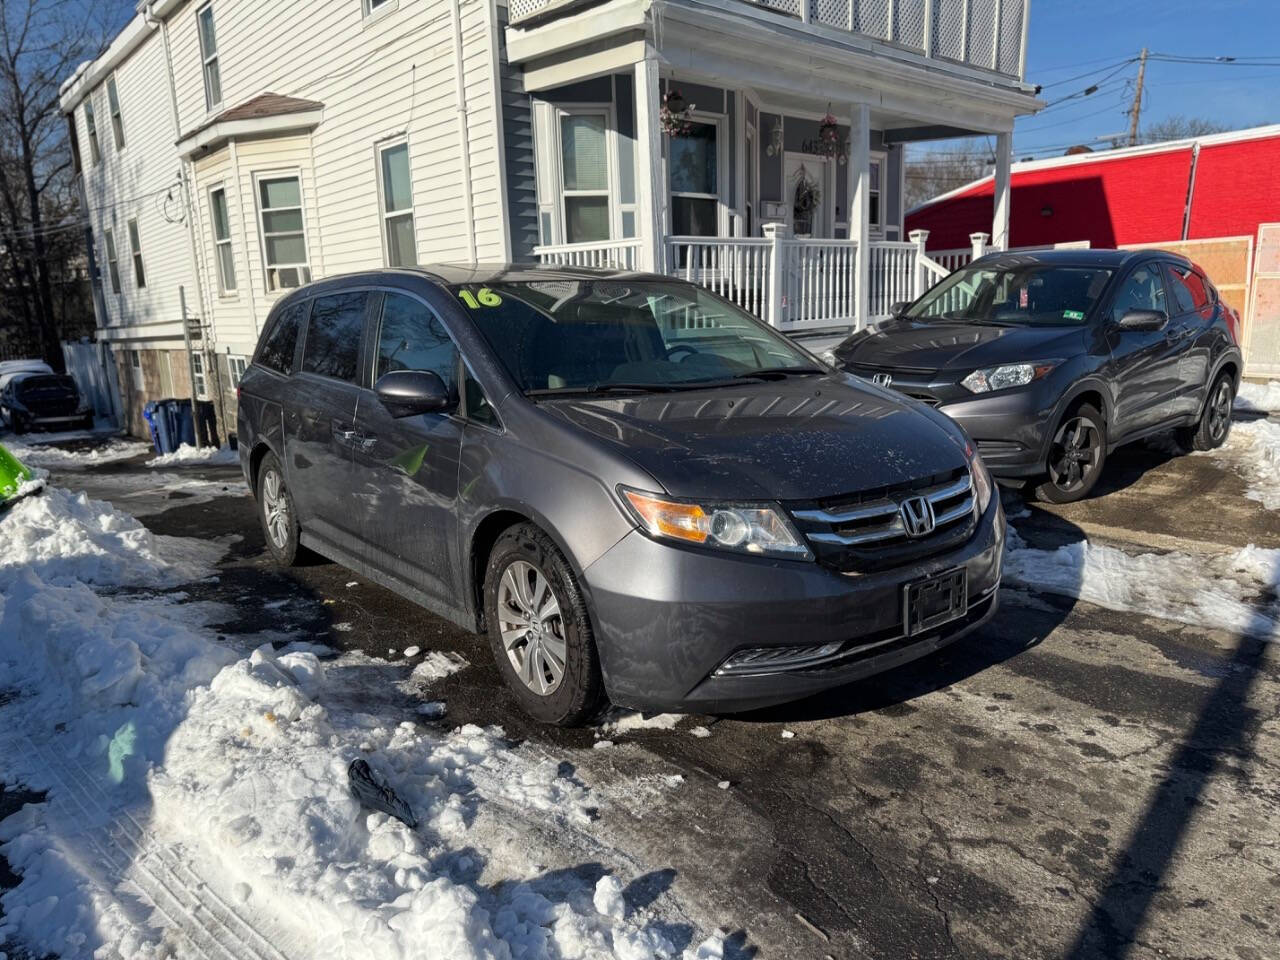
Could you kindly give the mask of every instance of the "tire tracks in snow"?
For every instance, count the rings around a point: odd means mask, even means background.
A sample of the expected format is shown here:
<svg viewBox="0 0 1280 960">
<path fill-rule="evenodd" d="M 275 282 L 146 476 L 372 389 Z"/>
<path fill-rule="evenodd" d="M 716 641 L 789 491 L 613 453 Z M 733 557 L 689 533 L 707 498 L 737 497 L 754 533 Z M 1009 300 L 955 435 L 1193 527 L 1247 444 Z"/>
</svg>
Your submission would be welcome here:
<svg viewBox="0 0 1280 960">
<path fill-rule="evenodd" d="M 185 941 L 191 955 L 208 960 L 295 960 L 308 954 L 291 936 L 265 928 L 260 919 L 247 917 L 218 893 L 174 847 L 163 842 L 126 807 L 113 811 L 108 805 L 104 791 L 76 758 L 68 757 L 51 745 L 41 745 L 24 735 L 8 740 L 7 751 L 25 748 L 30 756 L 40 758 L 49 787 L 45 806 L 58 836 L 81 835 L 91 846 L 111 882 L 113 895 L 122 885 L 132 885 L 160 919 L 164 935 Z"/>
</svg>

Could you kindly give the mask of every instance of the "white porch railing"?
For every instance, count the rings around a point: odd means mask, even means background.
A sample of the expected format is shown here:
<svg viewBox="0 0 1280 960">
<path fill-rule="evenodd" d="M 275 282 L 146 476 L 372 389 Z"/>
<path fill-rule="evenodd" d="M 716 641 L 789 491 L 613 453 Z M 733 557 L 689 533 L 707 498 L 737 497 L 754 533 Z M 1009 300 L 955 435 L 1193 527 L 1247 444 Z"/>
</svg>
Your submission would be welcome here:
<svg viewBox="0 0 1280 960">
<path fill-rule="evenodd" d="M 934 59 L 963 63 L 1021 79 L 1024 75 L 1029 0 L 744 0 L 750 4 L 805 23 L 851 32 L 906 48 Z M 581 6 L 580 0 L 510 0 L 509 13 L 511 25 L 539 15 L 547 16 Z"/>
<path fill-rule="evenodd" d="M 631 270 L 637 269 L 641 244 L 639 239 L 537 246 L 533 252 L 540 262 L 553 265 Z"/>
<path fill-rule="evenodd" d="M 758 238 L 668 236 L 663 244 L 664 272 L 704 287 L 784 331 L 855 327 L 858 322 L 857 242 L 853 241 L 786 237 L 783 229 L 769 226 L 769 236 Z M 886 317 L 894 303 L 911 300 L 947 272 L 936 264 L 921 267 L 925 258 L 919 243 L 886 241 L 870 244 L 868 321 Z M 554 265 L 635 268 L 638 259 L 639 240 L 535 247 L 534 252 L 541 262 Z"/>
</svg>

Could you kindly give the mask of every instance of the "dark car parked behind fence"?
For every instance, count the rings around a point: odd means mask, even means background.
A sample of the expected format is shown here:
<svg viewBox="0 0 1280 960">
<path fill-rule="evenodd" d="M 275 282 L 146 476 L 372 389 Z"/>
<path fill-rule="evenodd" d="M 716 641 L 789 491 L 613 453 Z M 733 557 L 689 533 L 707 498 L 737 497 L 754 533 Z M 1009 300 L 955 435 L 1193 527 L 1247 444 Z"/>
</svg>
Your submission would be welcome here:
<svg viewBox="0 0 1280 960">
<path fill-rule="evenodd" d="M 0 412 L 15 433 L 23 433 L 32 429 L 92 429 L 94 422 L 93 407 L 80 392 L 75 380 L 70 376 L 37 372 L 20 372 L 7 377 L 0 393 Z"/>
<path fill-rule="evenodd" d="M 1238 342 L 1239 319 L 1200 269 L 1185 258 L 1159 251 L 1129 252 L 1098 250 L 993 254 L 950 275 L 914 303 L 899 305 L 893 319 L 849 337 L 832 352 L 838 366 L 933 406 L 959 422 L 974 440 L 993 474 L 1001 478 L 1030 479 L 1040 499 L 1067 503 L 1085 497 L 1097 482 L 1110 449 L 1172 428 L 1185 450 L 1219 447 L 1229 433 L 1232 402 L 1243 368 Z"/>
<path fill-rule="evenodd" d="M 647 275 L 508 267 L 381 271 L 321 281 L 292 293 L 275 307 L 241 386 L 238 421 L 242 467 L 257 498 L 269 548 L 281 563 L 293 562 L 300 545 L 313 549 L 473 630 L 487 632 L 499 669 L 526 709 L 543 720 L 569 724 L 590 715 L 603 697 L 640 709 L 738 710 L 792 699 L 923 656 L 974 628 L 995 612 L 1005 527 L 987 471 L 960 428 L 939 413 L 827 367 L 740 309 L 691 284 Z"/>
</svg>

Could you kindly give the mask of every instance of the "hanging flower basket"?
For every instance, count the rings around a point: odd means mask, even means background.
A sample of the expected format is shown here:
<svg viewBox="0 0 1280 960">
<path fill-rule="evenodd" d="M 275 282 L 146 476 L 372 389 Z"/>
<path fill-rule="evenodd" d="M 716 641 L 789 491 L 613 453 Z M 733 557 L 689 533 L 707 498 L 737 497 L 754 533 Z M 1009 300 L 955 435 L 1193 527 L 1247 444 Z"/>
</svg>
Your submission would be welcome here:
<svg viewBox="0 0 1280 960">
<path fill-rule="evenodd" d="M 692 112 L 695 104 L 686 104 L 682 93 L 674 87 L 668 89 L 663 97 L 659 117 L 661 127 L 667 136 L 673 137 L 686 135 L 692 131 Z"/>
<path fill-rule="evenodd" d="M 836 155 L 839 149 L 839 132 L 836 118 L 829 112 L 821 119 L 818 131 L 820 144 L 823 155 L 830 157 Z"/>
</svg>

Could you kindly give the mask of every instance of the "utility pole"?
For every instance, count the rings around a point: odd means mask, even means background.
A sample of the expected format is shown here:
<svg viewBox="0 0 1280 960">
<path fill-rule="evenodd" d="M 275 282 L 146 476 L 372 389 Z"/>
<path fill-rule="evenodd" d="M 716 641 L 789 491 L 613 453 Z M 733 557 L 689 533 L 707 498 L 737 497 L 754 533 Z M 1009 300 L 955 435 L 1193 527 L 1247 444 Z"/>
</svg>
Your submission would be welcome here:
<svg viewBox="0 0 1280 960">
<path fill-rule="evenodd" d="M 1149 50 L 1144 46 L 1140 55 L 1135 94 L 1130 113 L 1130 121 L 1128 145 L 1133 146 L 1137 145 L 1144 84 L 1145 68 Z"/>
</svg>

